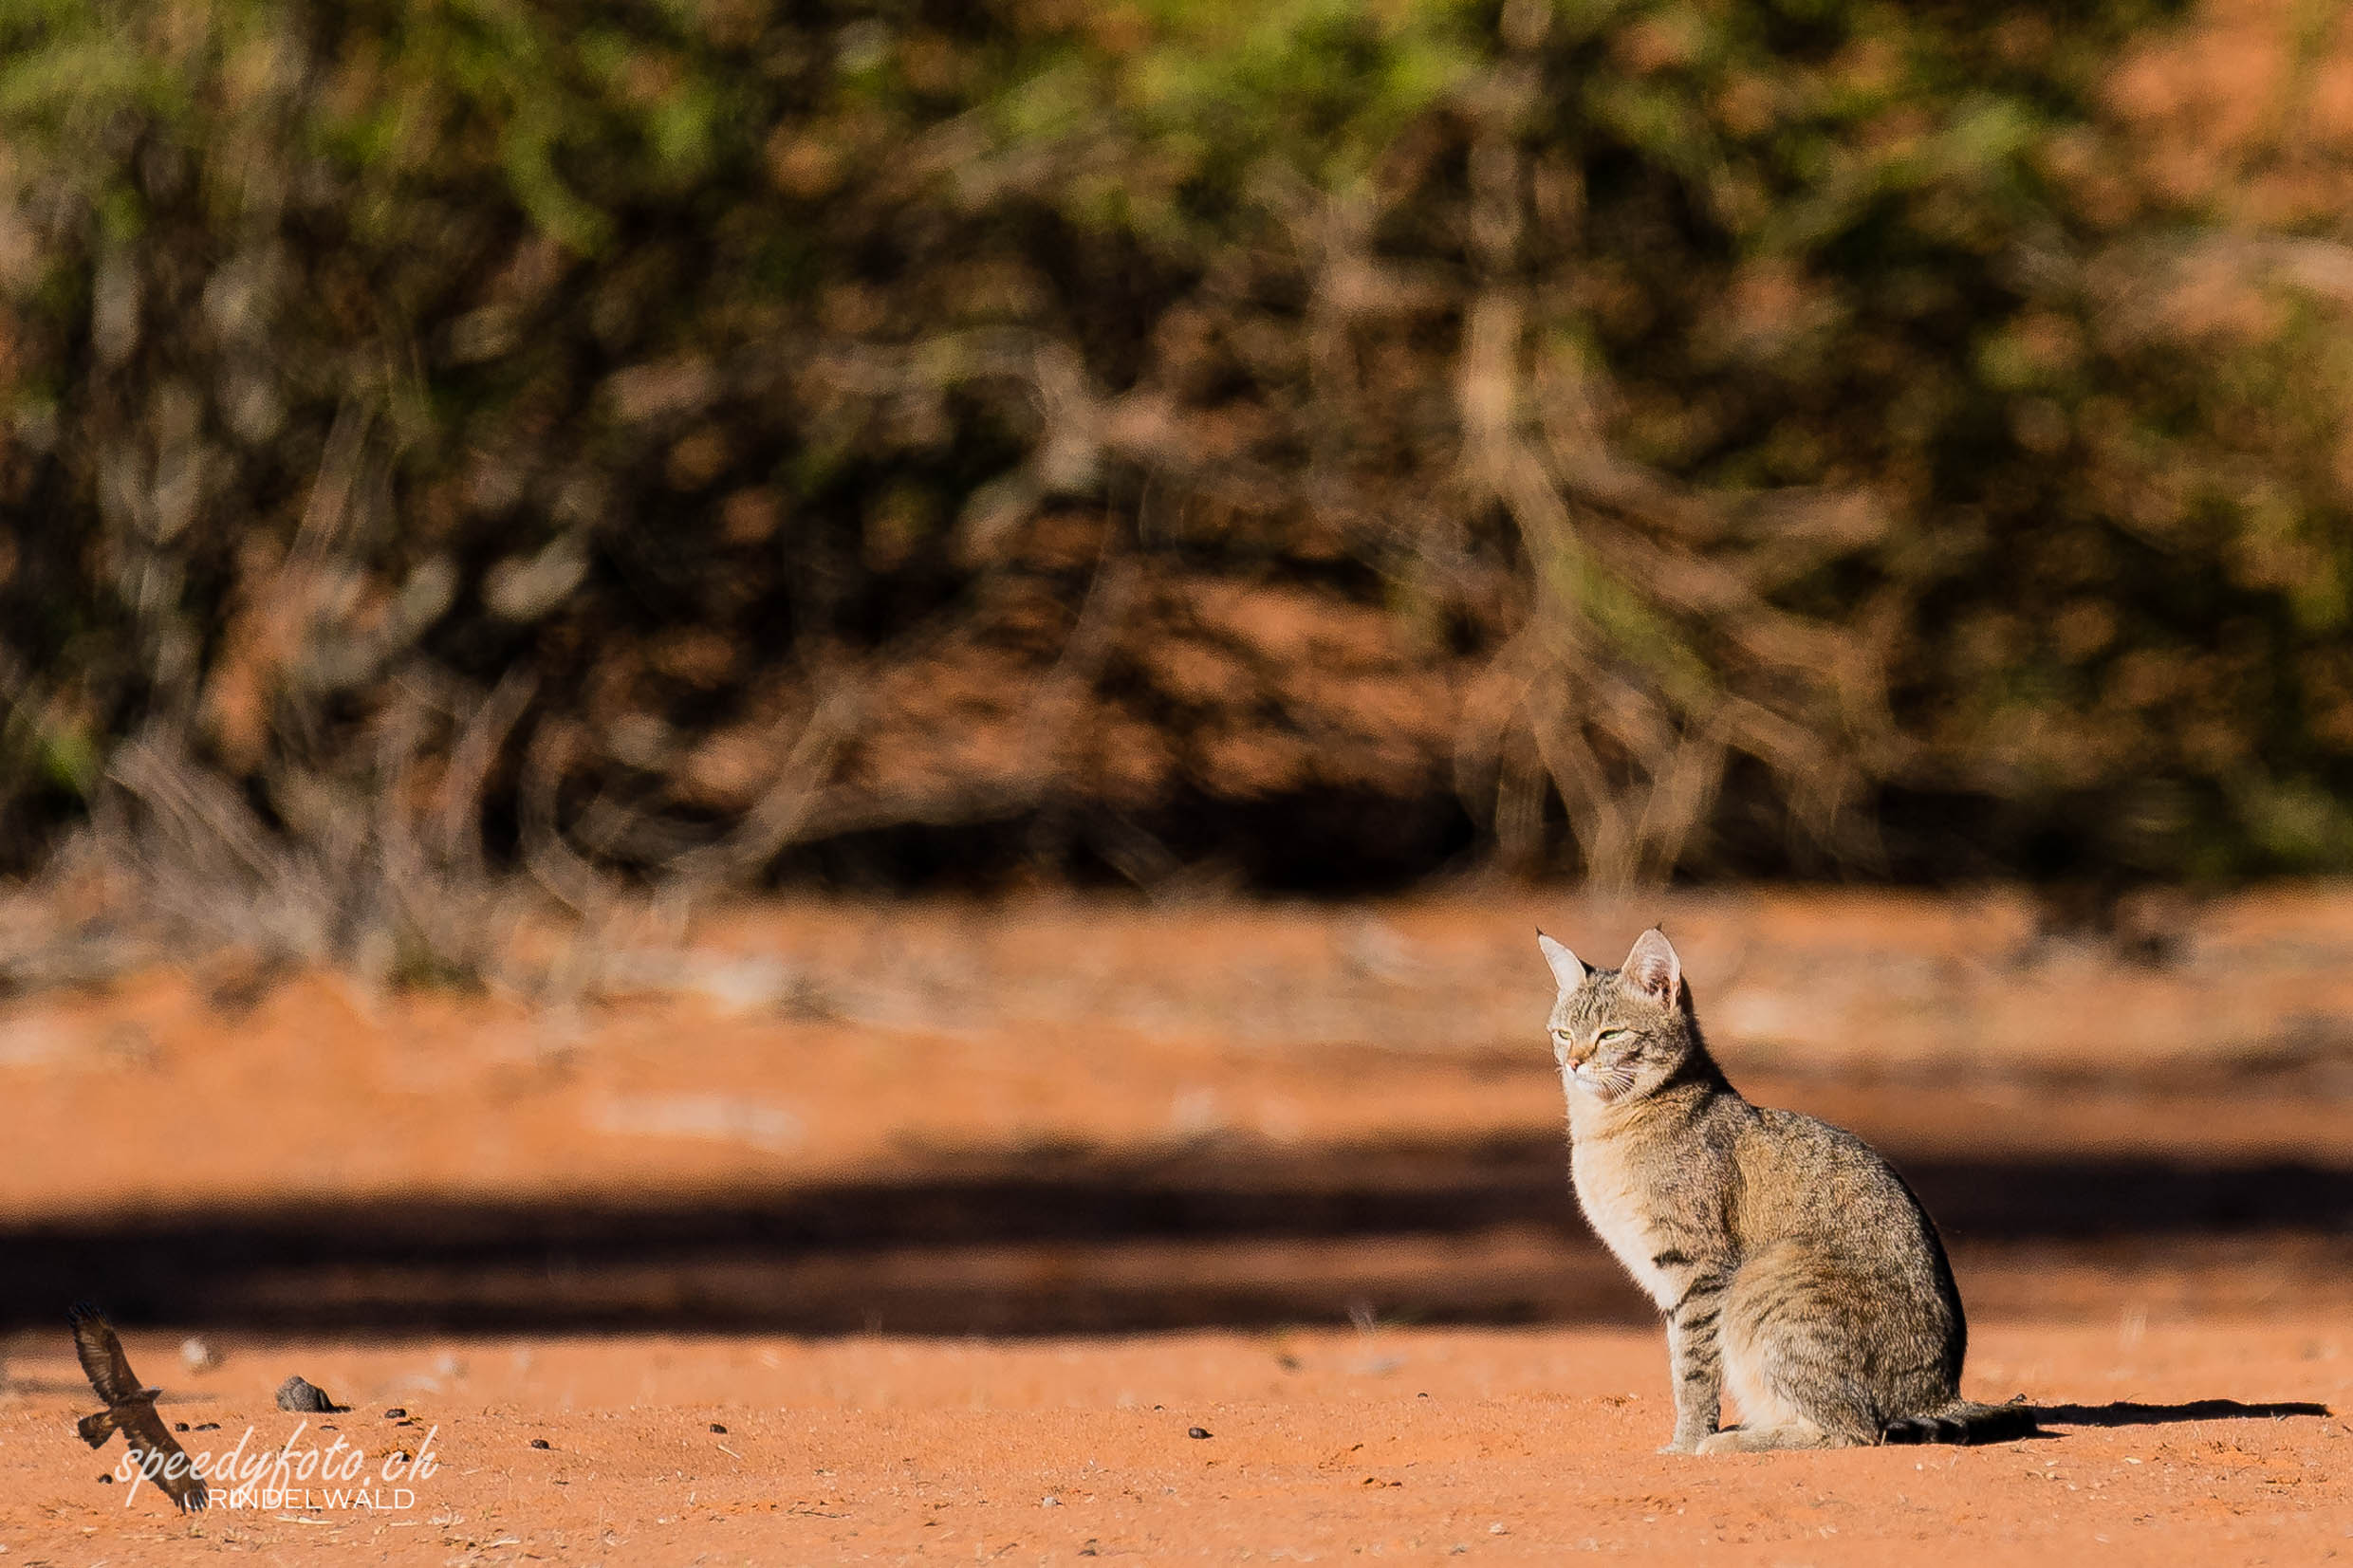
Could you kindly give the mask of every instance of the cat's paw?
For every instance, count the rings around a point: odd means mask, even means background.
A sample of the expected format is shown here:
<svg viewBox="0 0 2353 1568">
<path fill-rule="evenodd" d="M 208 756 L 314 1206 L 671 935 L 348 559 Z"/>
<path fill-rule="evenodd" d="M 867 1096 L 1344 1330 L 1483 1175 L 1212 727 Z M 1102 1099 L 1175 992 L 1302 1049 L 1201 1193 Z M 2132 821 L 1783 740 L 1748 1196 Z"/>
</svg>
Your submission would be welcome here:
<svg viewBox="0 0 2353 1568">
<path fill-rule="evenodd" d="M 1706 1434 L 1695 1433 L 1687 1434 L 1679 1433 L 1655 1450 L 1660 1454 L 1687 1454 L 1705 1451 Z"/>
<path fill-rule="evenodd" d="M 1713 1455 L 1741 1451 L 1738 1433 L 1736 1430 L 1713 1433 L 1702 1439 L 1696 1444 L 1693 1451 L 1701 1455 Z"/>
</svg>

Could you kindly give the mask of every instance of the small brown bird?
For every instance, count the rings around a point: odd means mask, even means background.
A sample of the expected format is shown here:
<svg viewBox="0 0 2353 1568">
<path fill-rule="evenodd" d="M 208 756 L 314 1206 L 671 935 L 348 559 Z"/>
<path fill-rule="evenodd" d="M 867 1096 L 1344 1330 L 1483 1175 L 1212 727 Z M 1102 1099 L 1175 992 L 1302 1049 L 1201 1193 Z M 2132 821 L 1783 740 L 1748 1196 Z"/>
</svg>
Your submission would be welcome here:
<svg viewBox="0 0 2353 1568">
<path fill-rule="evenodd" d="M 86 1303 L 73 1307 L 70 1318 L 78 1357 L 90 1384 L 108 1409 L 79 1419 L 76 1431 L 93 1449 L 102 1447 L 113 1432 L 120 1430 L 146 1478 L 166 1492 L 183 1512 L 205 1508 L 210 1501 L 206 1485 L 155 1410 L 160 1389 L 143 1385 L 129 1366 L 116 1332 L 102 1312 Z"/>
</svg>

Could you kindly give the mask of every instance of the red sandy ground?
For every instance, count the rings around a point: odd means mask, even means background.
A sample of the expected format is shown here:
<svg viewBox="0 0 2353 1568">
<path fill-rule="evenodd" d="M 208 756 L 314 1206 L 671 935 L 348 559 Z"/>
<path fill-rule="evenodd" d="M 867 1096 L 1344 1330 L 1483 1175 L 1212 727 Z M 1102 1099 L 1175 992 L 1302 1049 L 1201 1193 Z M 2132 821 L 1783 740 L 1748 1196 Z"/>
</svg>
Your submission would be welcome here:
<svg viewBox="0 0 2353 1568">
<path fill-rule="evenodd" d="M 1630 1330 L 1403 1331 L 1379 1328 L 1025 1343 L 740 1338 L 239 1345 L 166 1408 L 174 1418 L 282 1446 L 298 1422 L 255 1393 L 295 1367 L 360 1406 L 325 1420 L 376 1457 L 431 1429 L 439 1465 L 404 1513 L 268 1509 L 177 1519 L 150 1488 L 129 1501 L 67 1432 L 71 1362 L 53 1352 L 17 1363 L 37 1387 L 0 1415 L 0 1529 L 9 1562 L 157 1563 L 232 1553 L 442 1563 L 554 1559 L 584 1562 L 1073 1561 L 1084 1554 L 1268 1561 L 1387 1557 L 1543 1561 L 1579 1551 L 1730 1563 L 1880 1563 L 1928 1552 L 1973 1562 L 2309 1563 L 2353 1556 L 2353 1431 L 2342 1416 L 2205 1420 L 2117 1429 L 2066 1428 L 2050 1439 L 1973 1449 L 1902 1448 L 1704 1461 L 1653 1453 L 1669 1426 L 1657 1337 Z M 1973 1389 L 2082 1402 L 2292 1397 L 2353 1409 L 2353 1324 L 2222 1320 L 2146 1330 L 2000 1321 L 1979 1334 Z M 170 1343 L 133 1337 L 134 1364 L 169 1365 Z M 416 1428 L 386 1421 L 387 1403 L 409 1410 Z"/>
<path fill-rule="evenodd" d="M 297 977 L 249 999 L 213 971 L 15 1000 L 0 1012 L 0 1218 L 13 1225 L 216 1211 L 291 1197 L 549 1198 L 750 1193 L 1038 1153 L 1314 1159 L 1389 1140 L 1545 1133 L 1561 1116 L 1539 1028 L 1547 990 L 1527 932 L 1537 918 L 1606 963 L 1653 914 L 1667 913 L 1725 1059 L 1756 1098 L 1815 1109 L 1912 1155 L 2022 1159 L 2101 1153 L 2344 1167 L 2353 1151 L 2353 894 L 2324 888 L 2187 912 L 2164 968 L 2136 968 L 2091 940 L 2040 938 L 2024 901 L 1708 895 L 1629 911 L 1520 894 L 1346 909 L 789 905 L 705 920 L 678 953 L 624 953 L 565 997 L 364 996 L 327 977 Z M 98 1483 L 121 1450 L 88 1453 L 67 1424 L 88 1407 L 61 1332 L 15 1335 L 0 1411 L 0 1563 L 176 1563 L 204 1553 L 404 1561 L 1072 1560 L 1087 1553 L 1277 1561 L 1363 1556 L 1548 1559 L 1585 1550 L 1656 1559 L 1832 1564 L 1955 1550 L 1971 1561 L 2314 1562 L 2353 1553 L 2353 1244 L 2334 1232 L 2017 1244 L 1955 1251 L 1974 1323 L 1970 1393 L 2069 1405 L 2318 1402 L 2338 1413 L 2265 1418 L 2144 1411 L 2148 1425 L 2073 1425 L 2016 1446 L 1703 1461 L 1653 1454 L 1669 1423 L 1658 1335 L 1621 1327 L 1285 1329 L 1018 1341 L 648 1336 L 350 1339 L 211 1334 L 220 1366 L 188 1372 L 174 1330 L 131 1333 L 131 1353 L 195 1446 L 291 1433 L 269 1391 L 298 1371 L 359 1407 L 324 1419 L 377 1458 L 431 1431 L 439 1467 L 401 1512 L 269 1507 L 179 1520 L 153 1491 Z M 1584 1243 L 1507 1227 L 1466 1238 L 1051 1245 L 902 1264 L 946 1286 L 1108 1275 L 1195 1282 L 1274 1270 L 1381 1282 L 1605 1270 Z"/>
</svg>

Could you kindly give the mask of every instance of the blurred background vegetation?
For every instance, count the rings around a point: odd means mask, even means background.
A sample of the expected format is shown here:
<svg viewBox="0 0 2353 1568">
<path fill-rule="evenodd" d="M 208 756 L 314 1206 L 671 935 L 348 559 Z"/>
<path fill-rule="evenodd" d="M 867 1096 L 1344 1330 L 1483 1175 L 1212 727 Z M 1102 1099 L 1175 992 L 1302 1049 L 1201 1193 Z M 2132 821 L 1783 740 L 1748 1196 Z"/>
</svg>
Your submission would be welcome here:
<svg viewBox="0 0 2353 1568">
<path fill-rule="evenodd" d="M 503 873 L 583 909 L 615 887 L 1216 880 L 1266 888 L 1389 887 L 1465 864 L 1585 876 L 2226 879 L 2353 865 L 2353 9 L 2317 0 L 1885 3 L 1881 0 L 1036 0 L 881 6 L 724 0 L 22 0 L 0 10 L 0 866 L 99 866 L 153 912 L 269 947 L 429 972 L 492 938 Z"/>
</svg>

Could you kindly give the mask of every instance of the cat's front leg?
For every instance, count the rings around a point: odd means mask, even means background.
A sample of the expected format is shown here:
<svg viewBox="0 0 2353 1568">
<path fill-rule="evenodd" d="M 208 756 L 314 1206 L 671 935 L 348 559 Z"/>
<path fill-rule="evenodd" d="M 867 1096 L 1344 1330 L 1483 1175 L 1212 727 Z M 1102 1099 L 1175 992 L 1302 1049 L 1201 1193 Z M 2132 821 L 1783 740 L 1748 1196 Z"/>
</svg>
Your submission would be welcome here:
<svg viewBox="0 0 2353 1568">
<path fill-rule="evenodd" d="M 1728 1278 L 1707 1275 L 1695 1280 L 1667 1314 L 1667 1334 L 1676 1413 L 1674 1435 L 1658 1451 L 1665 1453 L 1696 1452 L 1702 1440 L 1716 1432 L 1720 1412 L 1722 1372 L 1719 1346 L 1719 1319 Z"/>
</svg>

